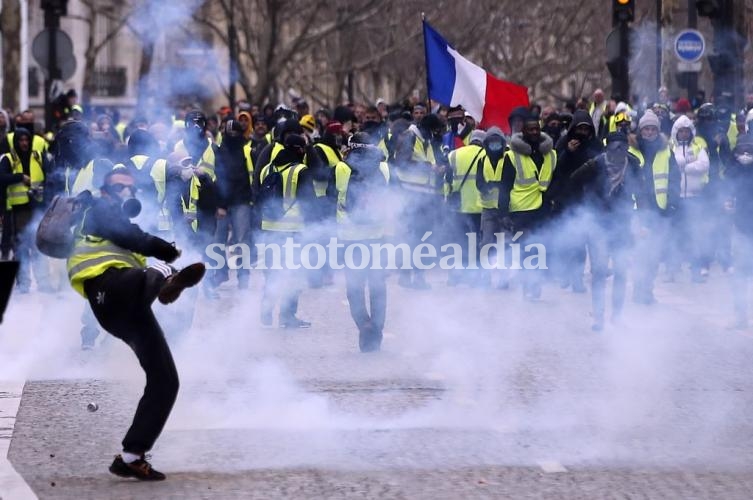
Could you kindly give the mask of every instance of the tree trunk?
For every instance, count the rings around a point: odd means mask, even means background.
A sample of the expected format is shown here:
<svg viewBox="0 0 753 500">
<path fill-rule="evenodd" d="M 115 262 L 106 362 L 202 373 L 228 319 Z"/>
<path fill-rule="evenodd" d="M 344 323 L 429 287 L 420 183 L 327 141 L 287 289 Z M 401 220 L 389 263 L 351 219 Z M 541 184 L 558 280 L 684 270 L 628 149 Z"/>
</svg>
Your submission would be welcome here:
<svg viewBox="0 0 753 500">
<path fill-rule="evenodd" d="M 3 0 L 0 15 L 0 32 L 2 32 L 2 63 L 3 73 L 2 104 L 3 108 L 18 111 L 20 95 L 20 66 L 21 44 L 20 36 L 21 24 L 21 13 L 19 0 Z"/>
<path fill-rule="evenodd" d="M 147 107 L 150 106 L 151 90 L 149 78 L 153 61 L 155 43 L 146 37 L 142 37 L 142 52 L 139 70 L 138 93 L 137 112 L 141 113 L 146 111 Z"/>
</svg>

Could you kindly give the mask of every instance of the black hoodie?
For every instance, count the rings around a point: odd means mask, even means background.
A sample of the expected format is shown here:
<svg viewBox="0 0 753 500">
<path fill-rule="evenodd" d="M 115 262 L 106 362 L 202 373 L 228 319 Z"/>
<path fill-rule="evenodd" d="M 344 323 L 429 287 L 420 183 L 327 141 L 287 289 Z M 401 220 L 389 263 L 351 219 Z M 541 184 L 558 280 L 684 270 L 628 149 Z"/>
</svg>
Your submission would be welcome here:
<svg viewBox="0 0 753 500">
<path fill-rule="evenodd" d="M 603 147 L 597 136 L 590 114 L 584 110 L 576 110 L 571 124 L 566 135 L 561 138 L 557 145 L 558 159 L 551 185 L 547 192 L 546 197 L 554 202 L 557 209 L 569 207 L 578 202 L 581 190 L 577 186 L 573 186 L 570 180 L 571 174 L 589 160 L 602 153 Z M 588 125 L 590 130 L 590 138 L 586 141 L 577 137 L 576 128 L 583 124 Z M 572 140 L 579 140 L 580 144 L 575 151 L 570 151 L 566 145 Z"/>
</svg>

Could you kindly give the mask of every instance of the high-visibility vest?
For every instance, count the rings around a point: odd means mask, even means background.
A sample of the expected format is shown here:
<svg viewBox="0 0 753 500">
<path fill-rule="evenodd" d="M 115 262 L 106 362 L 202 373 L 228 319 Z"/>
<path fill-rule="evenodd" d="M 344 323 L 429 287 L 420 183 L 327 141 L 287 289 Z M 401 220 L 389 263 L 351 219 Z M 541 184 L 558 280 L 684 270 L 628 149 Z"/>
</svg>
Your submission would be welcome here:
<svg viewBox="0 0 753 500">
<path fill-rule="evenodd" d="M 36 152 L 42 157 L 46 153 L 48 144 L 46 140 L 42 137 L 34 134 L 32 135 L 31 150 Z M 9 148 L 11 153 L 15 153 L 14 142 L 13 143 L 15 132 L 9 132 L 6 137 L 8 142 Z"/>
<path fill-rule="evenodd" d="M 65 192 L 67 196 L 74 197 L 87 190 L 95 194 L 95 189 L 93 185 L 94 179 L 94 160 L 89 161 L 85 167 L 78 170 L 72 185 L 70 183 L 71 168 L 66 166 L 65 177 Z"/>
<path fill-rule="evenodd" d="M 204 166 L 214 170 L 216 163 L 215 154 L 210 140 L 206 138 L 206 143 L 207 145 L 197 165 L 195 166 L 199 167 Z M 191 156 L 186 147 L 183 140 L 180 140 L 175 146 L 173 151 L 180 154 L 184 157 Z"/>
<path fill-rule="evenodd" d="M 327 159 L 327 166 L 334 169 L 336 165 L 342 161 L 341 155 L 330 146 L 322 143 L 316 143 L 314 147 L 322 151 Z M 314 180 L 314 188 L 317 198 L 325 197 L 327 193 L 327 189 L 329 185 L 329 181 L 324 181 Z"/>
<path fill-rule="evenodd" d="M 32 151 L 30 156 L 29 165 L 29 176 L 31 180 L 31 184 L 28 188 L 23 182 L 14 184 L 7 187 L 7 208 L 11 209 L 15 206 L 24 205 L 30 203 L 29 194 L 29 190 L 35 190 L 35 200 L 41 202 L 43 198 L 41 190 L 45 179 L 40 155 L 36 151 Z M 15 153 L 11 152 L 4 155 L 10 161 L 13 174 L 24 173 L 21 160 Z"/>
<path fill-rule="evenodd" d="M 669 171 L 671 152 L 668 146 L 657 152 L 651 167 L 654 185 L 654 192 L 657 204 L 662 209 L 666 209 L 667 207 L 669 180 Z M 645 160 L 642 152 L 632 147 L 631 152 L 639 158 L 641 167 L 645 167 Z"/>
<path fill-rule="evenodd" d="M 448 161 L 453 173 L 453 181 L 449 191 L 454 192 L 460 191 L 460 213 L 476 214 L 481 212 L 482 208 L 481 199 L 481 195 L 476 185 L 476 177 L 478 174 L 478 165 L 480 165 L 485 155 L 482 147 L 477 145 L 468 145 L 452 151 L 448 154 Z M 498 169 L 501 176 L 501 164 Z M 465 183 L 460 187 L 465 177 Z"/>
<path fill-rule="evenodd" d="M 302 162 L 294 165 L 289 164 L 277 167 L 282 178 L 283 186 L 283 204 L 284 214 L 279 220 L 272 220 L 262 217 L 262 230 L 285 232 L 301 232 L 304 228 L 304 222 L 301 208 L 297 198 L 298 192 L 298 182 L 300 173 L 307 168 Z M 271 173 L 272 165 L 268 165 L 260 172 L 260 183 Z"/>
<path fill-rule="evenodd" d="M 198 231 L 198 210 L 197 210 L 199 195 L 201 186 L 201 182 L 197 176 L 193 175 L 190 182 L 189 191 L 189 199 L 188 204 L 182 199 L 182 209 L 194 232 Z M 198 163 L 197 167 L 203 167 L 208 173 L 213 182 L 216 182 L 215 167 L 215 156 L 211 141 L 206 139 L 207 145 Z M 179 153 L 184 156 L 190 156 L 186 147 L 184 141 L 180 141 L 175 145 L 174 152 Z"/>
<path fill-rule="evenodd" d="M 506 154 L 510 159 L 516 171 L 515 182 L 510 194 L 510 203 L 509 208 L 510 212 L 522 212 L 535 210 L 543 206 L 543 194 L 549 187 L 557 160 L 555 150 L 544 155 L 544 161 L 540 170 L 538 170 L 532 158 L 510 150 Z"/>
<path fill-rule="evenodd" d="M 246 167 L 249 175 L 249 179 L 250 185 L 253 185 L 253 179 L 254 169 L 255 169 L 253 160 L 251 143 L 249 142 L 244 145 L 243 149 Z"/>
<path fill-rule="evenodd" d="M 347 195 L 352 169 L 346 162 L 339 162 L 335 167 L 335 181 L 337 192 L 337 228 L 338 238 L 348 241 L 353 241 L 379 239 L 383 238 L 385 234 L 385 224 L 381 222 L 376 222 L 369 224 L 361 224 L 353 222 L 350 218 L 347 209 Z M 381 174 L 385 179 L 385 189 L 388 185 L 390 174 L 387 162 L 380 162 L 379 169 Z M 375 211 L 379 212 L 382 207 L 372 207 Z"/>
<path fill-rule="evenodd" d="M 422 139 L 416 136 L 413 148 L 412 160 L 419 162 L 427 162 L 433 165 L 436 164 L 436 160 L 432 145 L 430 141 Z"/>
<path fill-rule="evenodd" d="M 81 222 L 78 227 L 73 252 L 67 260 L 67 271 L 70 282 L 74 290 L 85 297 L 84 288 L 85 281 L 99 276 L 109 268 L 146 268 L 146 257 L 125 249 L 105 239 L 90 235 L 84 235 L 82 231 L 84 222 L 88 213 L 88 208 Z"/>
<path fill-rule="evenodd" d="M 480 198 L 480 202 L 482 209 L 495 209 L 499 208 L 498 204 L 499 200 L 499 193 L 502 177 L 502 173 L 505 155 L 498 160 L 496 166 L 493 166 L 486 154 L 483 154 L 481 159 L 479 160 L 477 169 L 480 169 L 480 174 L 485 182 L 491 186 L 486 193 L 479 193 Z"/>
</svg>

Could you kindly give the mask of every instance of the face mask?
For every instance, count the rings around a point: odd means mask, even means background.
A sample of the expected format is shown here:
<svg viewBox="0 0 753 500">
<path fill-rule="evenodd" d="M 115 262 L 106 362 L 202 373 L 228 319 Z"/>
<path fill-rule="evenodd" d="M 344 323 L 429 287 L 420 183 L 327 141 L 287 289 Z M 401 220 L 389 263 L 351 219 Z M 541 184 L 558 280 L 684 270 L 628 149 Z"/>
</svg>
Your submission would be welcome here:
<svg viewBox="0 0 753 500">
<path fill-rule="evenodd" d="M 488 144 L 487 149 L 491 152 L 498 152 L 502 150 L 503 146 L 501 142 L 492 142 Z"/>
<path fill-rule="evenodd" d="M 575 138 L 581 142 L 587 142 L 590 138 L 590 134 L 576 133 L 574 134 Z"/>
<path fill-rule="evenodd" d="M 137 217 L 141 213 L 142 207 L 141 202 L 136 198 L 129 198 L 124 200 L 121 206 L 123 213 L 130 219 Z"/>
<path fill-rule="evenodd" d="M 747 152 L 745 153 L 735 155 L 736 161 L 742 165 L 750 165 L 753 161 L 753 154 Z"/>
</svg>

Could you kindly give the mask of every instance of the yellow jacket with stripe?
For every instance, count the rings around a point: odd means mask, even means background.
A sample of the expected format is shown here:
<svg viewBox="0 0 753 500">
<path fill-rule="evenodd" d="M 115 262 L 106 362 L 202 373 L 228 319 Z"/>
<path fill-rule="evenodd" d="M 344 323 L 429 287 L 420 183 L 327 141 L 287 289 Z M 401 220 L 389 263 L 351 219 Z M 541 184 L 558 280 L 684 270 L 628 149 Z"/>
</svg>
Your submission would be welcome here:
<svg viewBox="0 0 753 500">
<path fill-rule="evenodd" d="M 146 264 L 146 256 L 152 256 L 171 263 L 178 255 L 178 251 L 173 245 L 159 238 L 144 232 L 127 218 L 120 208 L 120 204 L 108 198 L 95 199 L 85 212 L 81 222 L 76 229 L 76 236 L 74 249 L 67 261 L 67 273 L 72 286 L 79 294 L 85 296 L 84 284 L 87 280 L 95 278 L 112 268 L 144 268 Z"/>
</svg>

